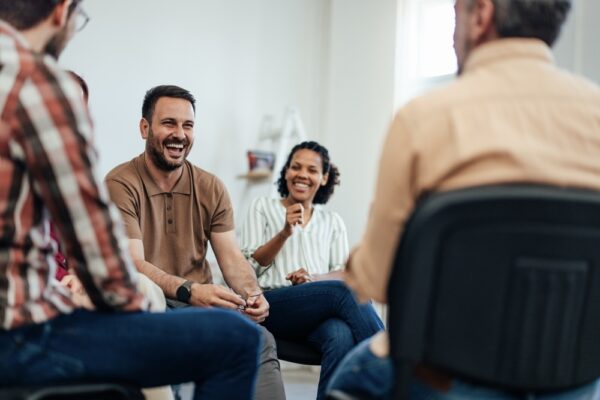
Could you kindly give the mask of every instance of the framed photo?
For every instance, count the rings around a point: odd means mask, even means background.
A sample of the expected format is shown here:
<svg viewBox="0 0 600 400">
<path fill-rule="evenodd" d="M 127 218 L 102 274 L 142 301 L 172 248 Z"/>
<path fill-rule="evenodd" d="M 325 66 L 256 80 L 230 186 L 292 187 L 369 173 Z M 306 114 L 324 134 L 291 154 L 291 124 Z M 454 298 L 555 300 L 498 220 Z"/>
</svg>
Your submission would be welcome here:
<svg viewBox="0 0 600 400">
<path fill-rule="evenodd" d="M 249 173 L 271 173 L 273 170 L 275 159 L 275 154 L 272 152 L 256 150 L 249 150 L 247 153 L 248 164 L 249 168 Z"/>
</svg>

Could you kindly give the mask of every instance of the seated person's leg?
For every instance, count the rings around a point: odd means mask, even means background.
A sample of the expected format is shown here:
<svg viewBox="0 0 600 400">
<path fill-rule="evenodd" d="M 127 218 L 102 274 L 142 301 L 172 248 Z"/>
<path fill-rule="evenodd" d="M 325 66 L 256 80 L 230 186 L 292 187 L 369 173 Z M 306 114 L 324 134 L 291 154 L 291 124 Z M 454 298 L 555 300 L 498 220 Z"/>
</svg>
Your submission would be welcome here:
<svg viewBox="0 0 600 400">
<path fill-rule="evenodd" d="M 374 354 L 370 347 L 373 340 L 385 335 L 380 334 L 375 337 L 364 341 L 360 343 L 346 355 L 335 371 L 326 390 L 327 393 L 337 391 L 356 396 L 377 399 L 387 400 L 392 398 L 393 367 L 391 361 L 388 356 L 380 357 Z"/>
<path fill-rule="evenodd" d="M 321 351 L 322 355 L 320 376 L 318 388 L 317 399 L 321 399 L 325 398 L 325 390 L 330 379 L 337 366 L 344 357 L 356 344 L 352 332 L 346 323 L 338 319 L 332 318 L 324 322 L 308 336 L 308 342 L 312 344 Z"/>
<path fill-rule="evenodd" d="M 394 369 L 390 359 L 387 338 L 387 334 L 381 333 L 376 336 L 359 344 L 342 361 L 334 373 L 326 390 L 327 393 L 338 392 L 352 396 L 363 398 L 388 400 L 392 398 L 393 389 Z M 505 392 L 487 387 L 472 384 L 456 379 L 450 380 L 432 372 L 421 369 L 417 369 L 411 383 L 409 391 L 409 400 L 516 400 L 517 398 Z M 540 400 L 600 400 L 600 378 L 594 382 L 575 389 L 550 394 L 538 395 L 533 398 Z"/>
<path fill-rule="evenodd" d="M 270 303 L 270 315 L 263 325 L 277 337 L 288 339 L 304 339 L 323 322 L 331 318 L 337 318 L 343 320 L 350 327 L 356 342 L 362 341 L 383 329 L 383 325 L 371 305 L 359 305 L 346 285 L 340 281 L 320 281 L 289 287 L 281 288 L 265 292 L 265 296 Z"/>
<path fill-rule="evenodd" d="M 28 326 L 0 334 L 3 356 L 0 362 L 0 369 L 14 372 L 0 377 L 0 385 L 5 386 L 66 383 L 77 381 L 123 381 L 142 387 L 152 387 L 191 381 L 196 383 L 196 399 L 234 398 L 239 399 L 250 399 L 254 386 L 260 336 L 256 326 L 250 321 L 232 312 L 217 310 L 186 309 L 165 313 L 99 313 L 79 310 L 72 314 L 59 317 L 44 324 Z"/>
<path fill-rule="evenodd" d="M 138 290 L 144 294 L 150 301 L 151 306 L 150 311 L 155 312 L 161 312 L 166 310 L 166 301 L 163 292 L 158 285 L 157 285 L 145 275 L 140 273 L 138 283 Z M 168 386 L 161 387 L 144 389 L 143 393 L 146 400 L 172 400 L 173 396 L 172 389 Z"/>
<path fill-rule="evenodd" d="M 263 326 L 259 326 L 262 334 L 262 346 L 259 355 L 259 367 L 257 376 L 254 400 L 285 400 L 285 393 L 281 376 L 280 364 L 277 355 L 276 343 L 272 334 Z"/>
</svg>

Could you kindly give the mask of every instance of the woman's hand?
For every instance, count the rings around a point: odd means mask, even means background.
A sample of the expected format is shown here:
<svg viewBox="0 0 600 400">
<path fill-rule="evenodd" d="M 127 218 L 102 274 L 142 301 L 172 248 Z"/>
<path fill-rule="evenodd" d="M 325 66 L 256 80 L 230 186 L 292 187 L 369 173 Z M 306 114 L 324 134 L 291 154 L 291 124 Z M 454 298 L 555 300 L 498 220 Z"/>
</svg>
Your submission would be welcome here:
<svg viewBox="0 0 600 400">
<path fill-rule="evenodd" d="M 293 233 L 293 227 L 296 225 L 304 225 L 304 206 L 300 203 L 296 203 L 286 208 L 286 221 L 283 229 L 280 233 L 286 238 L 290 237 Z"/>
<path fill-rule="evenodd" d="M 312 282 L 313 278 L 304 267 L 299 269 L 291 273 L 286 276 L 286 279 L 291 281 L 292 285 L 296 285 L 301 284 L 308 282 Z"/>
</svg>

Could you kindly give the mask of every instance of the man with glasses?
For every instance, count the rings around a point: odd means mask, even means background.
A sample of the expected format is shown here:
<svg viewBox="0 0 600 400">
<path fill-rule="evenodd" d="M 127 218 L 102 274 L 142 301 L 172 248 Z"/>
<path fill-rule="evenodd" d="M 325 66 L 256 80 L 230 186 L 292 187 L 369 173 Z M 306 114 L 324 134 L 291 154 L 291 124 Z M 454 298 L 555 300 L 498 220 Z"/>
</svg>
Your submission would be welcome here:
<svg viewBox="0 0 600 400">
<path fill-rule="evenodd" d="M 96 173 L 96 154 L 91 140 L 93 128 L 75 80 L 59 68 L 55 60 L 77 30 L 85 25 L 86 18 L 78 0 L 0 0 L 0 372 L 0 387 L 92 381 L 124 381 L 144 388 L 191 381 L 196 382 L 194 399 L 250 399 L 254 384 L 260 338 L 258 330 L 251 321 L 232 311 L 196 308 L 163 313 L 147 314 L 148 301 L 136 288 L 138 275 L 126 248 L 127 241 L 118 215 Z M 52 282 L 56 267 L 48 225 L 50 217 L 55 224 L 65 246 L 68 259 L 97 311 L 77 309 L 68 291 Z"/>
</svg>

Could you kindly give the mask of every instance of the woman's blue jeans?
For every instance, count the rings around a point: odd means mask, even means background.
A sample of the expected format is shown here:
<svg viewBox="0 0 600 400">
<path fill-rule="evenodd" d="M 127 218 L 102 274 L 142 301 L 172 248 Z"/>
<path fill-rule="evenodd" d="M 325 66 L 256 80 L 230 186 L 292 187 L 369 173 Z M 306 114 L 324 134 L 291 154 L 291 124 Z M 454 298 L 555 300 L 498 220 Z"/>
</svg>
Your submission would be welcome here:
<svg viewBox="0 0 600 400">
<path fill-rule="evenodd" d="M 165 313 L 102 313 L 78 310 L 71 314 L 58 317 L 42 324 L 34 324 L 8 331 L 0 330 L 0 387 L 31 385 L 45 385 L 65 383 L 110 381 L 125 382 L 141 387 L 152 387 L 194 381 L 196 385 L 194 399 L 251 399 L 258 362 L 260 335 L 255 323 L 234 312 L 216 309 L 188 308 Z"/>
<path fill-rule="evenodd" d="M 344 359 L 334 373 L 326 392 L 339 391 L 362 398 L 367 398 L 375 400 L 391 400 L 393 387 L 393 365 L 389 357 L 381 358 L 373 354 L 369 347 L 370 340 L 366 340 L 354 348 Z M 409 390 L 409 400 L 470 400 L 475 399 L 484 400 L 600 400 L 600 380 L 576 389 L 549 394 L 517 397 L 501 391 L 482 386 L 475 385 L 456 379 L 452 380 L 449 390 L 443 391 L 433 388 L 414 378 Z"/>
<path fill-rule="evenodd" d="M 265 296 L 270 305 L 270 315 L 263 324 L 276 338 L 300 341 L 306 341 L 314 345 L 322 354 L 321 371 L 317 399 L 323 399 L 325 395 L 325 389 L 334 370 L 345 355 L 358 343 L 383 329 L 383 324 L 370 304 L 358 304 L 352 293 L 344 283 L 340 281 L 329 280 L 309 283 L 266 291 Z"/>
</svg>

